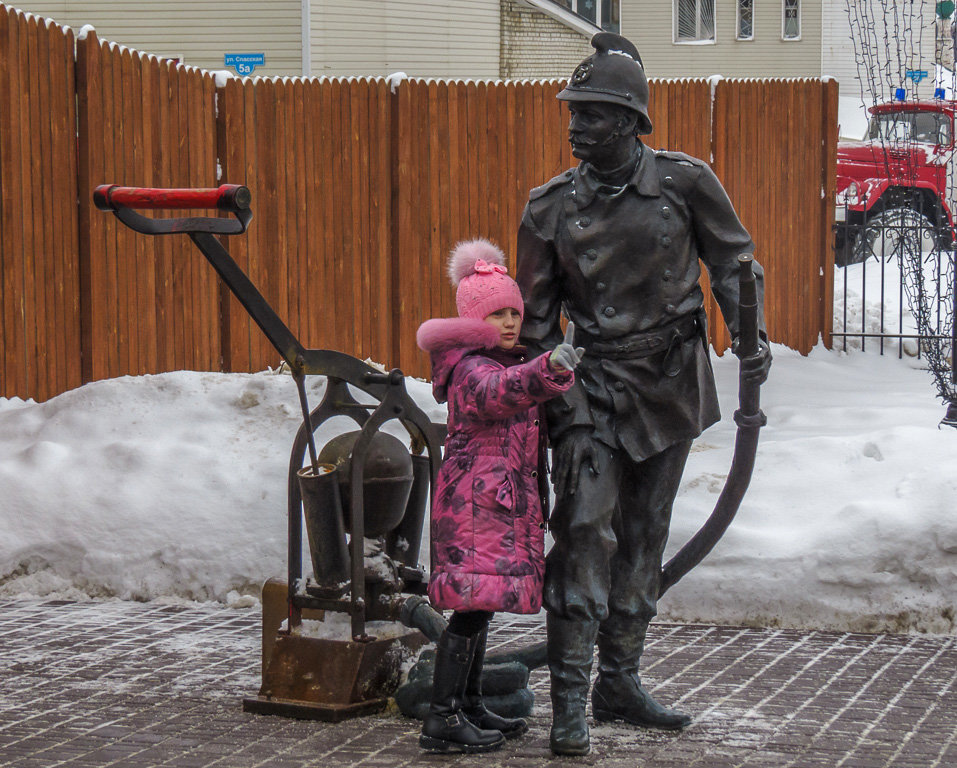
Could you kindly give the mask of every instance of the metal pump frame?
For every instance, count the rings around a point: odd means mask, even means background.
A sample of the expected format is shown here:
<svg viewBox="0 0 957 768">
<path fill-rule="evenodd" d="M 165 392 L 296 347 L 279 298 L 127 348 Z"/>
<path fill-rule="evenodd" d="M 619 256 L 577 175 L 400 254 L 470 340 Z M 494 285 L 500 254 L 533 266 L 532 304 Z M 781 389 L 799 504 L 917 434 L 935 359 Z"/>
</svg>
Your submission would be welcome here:
<svg viewBox="0 0 957 768">
<path fill-rule="evenodd" d="M 244 234 L 252 218 L 251 193 L 244 185 L 227 185 L 204 189 L 169 189 L 99 185 L 92 196 L 97 209 L 112 212 L 126 227 L 147 235 L 187 234 L 290 368 L 297 387 L 303 419 L 291 452 L 288 488 L 288 583 L 289 627 L 299 625 L 305 608 L 327 609 L 350 614 L 353 639 L 361 641 L 370 639 L 364 630 L 367 614 L 364 564 L 363 473 L 365 458 L 374 435 L 387 421 L 399 420 L 410 434 L 414 455 L 429 451 L 431 490 L 435 486 L 444 435 L 444 425 L 432 423 L 406 392 L 404 374 L 397 368 L 385 374 L 352 356 L 337 351 L 305 348 L 215 236 Z M 308 451 L 314 472 L 319 468 L 313 432 L 324 420 L 341 415 L 352 417 L 362 429 L 353 449 L 349 480 L 351 488 L 350 580 L 348 597 L 315 588 L 308 590 L 302 579 L 302 498 L 296 475 Z M 213 209 L 232 214 L 232 218 L 224 217 L 151 218 L 137 213 L 136 209 L 160 210 Z M 304 382 L 307 375 L 324 375 L 329 379 L 322 403 L 310 411 Z M 378 404 L 361 404 L 351 395 L 349 385 L 374 397 Z M 401 576 L 412 584 L 423 577 L 416 568 L 403 567 Z"/>
</svg>

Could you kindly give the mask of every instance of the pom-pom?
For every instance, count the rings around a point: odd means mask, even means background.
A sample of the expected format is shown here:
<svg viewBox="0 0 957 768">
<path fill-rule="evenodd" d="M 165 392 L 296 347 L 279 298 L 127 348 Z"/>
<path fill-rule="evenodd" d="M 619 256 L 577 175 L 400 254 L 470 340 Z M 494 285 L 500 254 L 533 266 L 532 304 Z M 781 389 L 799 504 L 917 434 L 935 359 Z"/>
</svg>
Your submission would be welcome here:
<svg viewBox="0 0 957 768">
<path fill-rule="evenodd" d="M 448 269 L 448 273 L 453 286 L 457 287 L 463 278 L 475 272 L 476 261 L 480 259 L 490 264 L 505 266 L 505 256 L 501 249 L 487 240 L 483 239 L 474 240 L 461 242 L 455 246 L 450 255 Z"/>
</svg>

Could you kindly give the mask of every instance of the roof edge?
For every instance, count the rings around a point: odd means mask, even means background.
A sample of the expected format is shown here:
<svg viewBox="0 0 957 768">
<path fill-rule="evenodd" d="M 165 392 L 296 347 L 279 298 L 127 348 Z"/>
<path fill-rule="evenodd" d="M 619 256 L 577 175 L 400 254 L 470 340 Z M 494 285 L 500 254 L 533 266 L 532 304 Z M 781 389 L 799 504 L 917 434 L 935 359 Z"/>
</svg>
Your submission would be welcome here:
<svg viewBox="0 0 957 768">
<path fill-rule="evenodd" d="M 592 23 L 575 13 L 559 5 L 553 0 L 516 0 L 520 3 L 538 10 L 574 30 L 590 38 L 595 34 L 602 31 L 601 27 Z"/>
</svg>

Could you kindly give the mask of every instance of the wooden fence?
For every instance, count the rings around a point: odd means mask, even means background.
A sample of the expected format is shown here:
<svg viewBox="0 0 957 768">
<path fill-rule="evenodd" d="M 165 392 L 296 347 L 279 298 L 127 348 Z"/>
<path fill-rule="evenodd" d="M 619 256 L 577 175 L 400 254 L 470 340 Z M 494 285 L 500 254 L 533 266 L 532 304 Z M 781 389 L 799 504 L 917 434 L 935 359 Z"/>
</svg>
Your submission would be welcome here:
<svg viewBox="0 0 957 768">
<path fill-rule="evenodd" d="M 21 16 L 0 5 L 0 345 L 0 394 L 44 399 L 81 384 L 80 299 L 78 248 L 76 105 L 73 32 Z"/>
<path fill-rule="evenodd" d="M 278 363 L 278 356 L 185 236 L 138 236 L 90 205 L 96 184 L 209 187 L 224 183 L 247 184 L 253 193 L 254 220 L 246 235 L 225 239 L 228 250 L 306 346 L 336 349 L 427 376 L 427 360 L 414 346 L 415 328 L 426 318 L 454 313 L 454 295 L 445 275 L 445 254 L 458 239 L 486 235 L 500 244 L 513 261 L 517 228 L 528 191 L 573 164 L 556 81 L 486 83 L 406 80 L 391 89 L 384 79 L 230 80 L 218 87 L 209 73 L 168 63 L 86 36 L 75 42 L 72 33 L 0 5 L 0 340 L 0 395 L 44 399 L 92 379 L 179 369 L 249 371 Z M 719 81 L 652 81 L 650 111 L 655 130 L 646 143 L 710 159 L 753 237 L 768 275 L 768 324 L 772 339 L 805 352 L 830 331 L 832 263 L 829 242 L 835 174 L 837 86 L 820 81 Z M 717 349 L 728 344 L 719 323 L 711 323 Z"/>
</svg>

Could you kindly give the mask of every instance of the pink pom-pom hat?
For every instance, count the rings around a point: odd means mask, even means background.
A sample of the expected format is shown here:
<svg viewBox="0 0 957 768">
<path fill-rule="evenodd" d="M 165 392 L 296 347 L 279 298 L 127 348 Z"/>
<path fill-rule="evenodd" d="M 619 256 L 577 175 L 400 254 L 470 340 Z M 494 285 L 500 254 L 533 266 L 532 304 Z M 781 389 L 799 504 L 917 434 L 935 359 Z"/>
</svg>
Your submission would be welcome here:
<svg viewBox="0 0 957 768">
<path fill-rule="evenodd" d="M 505 308 L 514 308 L 524 317 L 524 302 L 518 285 L 507 273 L 504 253 L 496 246 L 483 238 L 458 243 L 450 254 L 448 273 L 453 285 L 457 287 L 456 302 L 459 316 L 482 320 L 490 314 Z"/>
</svg>

